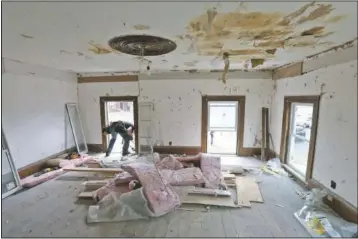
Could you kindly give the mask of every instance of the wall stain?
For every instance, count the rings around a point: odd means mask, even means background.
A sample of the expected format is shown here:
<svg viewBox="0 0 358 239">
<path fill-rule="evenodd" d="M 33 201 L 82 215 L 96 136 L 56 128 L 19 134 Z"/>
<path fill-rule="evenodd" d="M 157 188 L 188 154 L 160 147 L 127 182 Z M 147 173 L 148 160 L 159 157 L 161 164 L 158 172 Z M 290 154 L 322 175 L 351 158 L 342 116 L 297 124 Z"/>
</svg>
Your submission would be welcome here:
<svg viewBox="0 0 358 239">
<path fill-rule="evenodd" d="M 29 39 L 33 39 L 34 37 L 29 35 L 23 34 L 20 35 L 23 37 Z"/>
<path fill-rule="evenodd" d="M 254 138 L 253 146 L 254 144 L 254 146 L 258 146 L 261 145 L 261 141 L 255 133 Z"/>
<path fill-rule="evenodd" d="M 140 24 L 136 24 L 138 25 L 134 25 L 133 28 L 136 30 L 146 30 L 150 29 L 150 27 L 146 25 Z"/>
<path fill-rule="evenodd" d="M 322 94 L 324 90 L 326 86 L 326 85 L 327 84 L 323 83 L 320 85 L 320 90 Z"/>
<path fill-rule="evenodd" d="M 265 60 L 266 59 L 251 59 L 251 67 L 254 68 L 257 66 L 264 64 Z"/>
<path fill-rule="evenodd" d="M 106 93 L 106 96 L 110 96 L 110 94 Z"/>
<path fill-rule="evenodd" d="M 65 50 L 60 50 L 60 53 L 63 54 L 67 54 L 72 55 L 72 53 Z"/>
<path fill-rule="evenodd" d="M 348 16 L 344 15 L 335 15 L 337 16 L 333 16 L 329 18 L 324 22 L 328 23 L 334 23 L 342 20 L 346 18 Z"/>
<path fill-rule="evenodd" d="M 31 75 L 35 75 L 35 73 L 31 72 L 27 72 Z"/>
<path fill-rule="evenodd" d="M 102 46 L 102 45 L 91 42 L 89 42 L 90 47 L 91 48 L 87 49 L 95 54 L 99 55 L 102 54 L 108 54 L 112 52 L 112 50 L 107 47 Z"/>
<path fill-rule="evenodd" d="M 321 34 L 324 30 L 325 27 L 323 26 L 316 26 L 318 27 L 313 27 L 309 29 L 302 32 L 301 35 L 302 36 L 314 35 Z"/>
<path fill-rule="evenodd" d="M 266 59 L 275 54 L 278 48 L 316 46 L 318 44 L 329 45 L 333 43 L 321 40 L 318 42 L 316 38 L 323 38 L 335 32 L 325 32 L 326 27 L 321 24 L 305 30 L 297 34 L 295 29 L 298 29 L 300 24 L 313 21 L 317 19 L 322 18 L 331 13 L 334 9 L 331 4 L 322 4 L 314 2 L 310 2 L 297 10 L 287 15 L 281 12 L 259 12 L 237 11 L 223 13 L 218 11 L 217 7 L 210 8 L 200 15 L 194 18 L 188 23 L 187 30 L 187 35 L 181 35 L 176 37 L 182 40 L 188 39 L 192 42 L 187 52 L 192 52 L 196 51 L 199 55 L 208 56 L 219 56 L 226 52 L 230 55 L 234 55 L 238 56 L 247 55 L 260 54 L 262 59 Z M 233 49 L 225 48 L 224 43 L 228 40 L 240 40 L 239 45 L 243 46 L 247 46 L 247 49 L 240 47 L 242 49 Z M 333 22 L 337 22 L 345 17 L 336 16 L 326 23 L 328 24 Z M 242 61 L 242 59 L 238 58 L 234 60 Z M 254 46 L 251 45 L 254 40 Z"/>
<path fill-rule="evenodd" d="M 96 98 L 94 97 L 93 96 L 93 101 L 96 102 L 97 102 Z"/>
<path fill-rule="evenodd" d="M 84 53 L 80 52 L 77 52 L 78 56 L 84 56 Z"/>
<path fill-rule="evenodd" d="M 332 6 L 332 4 L 317 4 L 318 8 L 314 9 L 312 12 L 308 14 L 308 16 L 301 17 L 298 21 L 299 24 L 305 23 L 305 22 L 314 20 L 322 17 L 327 15 L 331 13 L 332 9 L 333 11 L 334 9 Z"/>
</svg>

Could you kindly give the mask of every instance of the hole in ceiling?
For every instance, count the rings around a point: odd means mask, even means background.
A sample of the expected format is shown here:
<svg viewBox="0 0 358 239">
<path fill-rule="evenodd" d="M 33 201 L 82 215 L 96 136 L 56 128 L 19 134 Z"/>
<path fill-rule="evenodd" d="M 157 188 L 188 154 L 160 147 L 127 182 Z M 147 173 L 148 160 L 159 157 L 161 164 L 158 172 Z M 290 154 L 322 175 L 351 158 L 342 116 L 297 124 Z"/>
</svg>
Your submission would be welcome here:
<svg viewBox="0 0 358 239">
<path fill-rule="evenodd" d="M 156 36 L 146 35 L 127 35 L 123 36 L 120 36 L 110 39 L 108 43 L 111 48 L 120 52 L 132 55 L 141 56 L 157 56 L 169 53 L 175 50 L 177 47 L 176 43 L 168 39 Z"/>
</svg>

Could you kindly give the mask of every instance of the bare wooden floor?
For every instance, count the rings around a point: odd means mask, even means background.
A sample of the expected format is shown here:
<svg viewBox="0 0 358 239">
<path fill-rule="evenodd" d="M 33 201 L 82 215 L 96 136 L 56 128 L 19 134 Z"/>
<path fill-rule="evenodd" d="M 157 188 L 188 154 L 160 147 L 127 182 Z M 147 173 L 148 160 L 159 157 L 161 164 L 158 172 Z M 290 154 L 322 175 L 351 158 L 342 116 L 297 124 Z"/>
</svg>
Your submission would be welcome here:
<svg viewBox="0 0 358 239">
<path fill-rule="evenodd" d="M 7 198 L 2 203 L 2 237 L 9 237 L 254 237 L 309 237 L 309 235 L 294 217 L 292 213 L 302 207 L 303 201 L 295 192 L 296 188 L 305 191 L 290 178 L 283 178 L 279 179 L 272 176 L 264 175 L 258 177 L 260 187 L 265 203 L 253 203 L 251 210 L 247 208 L 232 209 L 211 207 L 210 211 L 206 213 L 203 206 L 195 206 L 196 211 L 176 211 L 162 217 L 149 220 L 114 223 L 108 223 L 86 224 L 86 218 L 88 206 L 77 201 L 76 195 L 84 190 L 82 183 L 86 178 L 82 176 L 82 181 L 73 181 L 75 177 L 83 174 L 70 172 L 56 179 Z M 283 207 L 276 206 L 275 204 L 283 205 Z"/>
</svg>

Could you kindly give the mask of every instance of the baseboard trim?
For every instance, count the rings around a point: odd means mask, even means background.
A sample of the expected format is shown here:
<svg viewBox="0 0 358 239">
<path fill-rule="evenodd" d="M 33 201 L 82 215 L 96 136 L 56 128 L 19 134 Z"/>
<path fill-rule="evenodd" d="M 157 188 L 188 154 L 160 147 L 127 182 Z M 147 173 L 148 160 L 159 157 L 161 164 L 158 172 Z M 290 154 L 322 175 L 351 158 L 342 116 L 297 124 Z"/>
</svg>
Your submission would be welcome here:
<svg viewBox="0 0 358 239">
<path fill-rule="evenodd" d="M 178 154 L 195 155 L 201 152 L 203 152 L 200 146 L 154 146 L 153 148 L 155 153 L 156 152 L 160 154 Z M 239 152 L 239 156 L 247 157 L 252 156 L 257 156 L 261 154 L 261 148 L 242 148 Z"/>
<path fill-rule="evenodd" d="M 342 216 L 345 220 L 358 224 L 358 215 L 357 208 L 341 197 L 328 188 L 323 185 L 316 180 L 314 179 L 310 179 L 308 183 L 309 190 L 310 189 L 315 188 L 319 188 L 321 189 L 326 188 L 330 195 L 330 197 L 325 197 L 323 201 L 337 213 Z"/>
<path fill-rule="evenodd" d="M 97 153 L 101 153 L 104 152 L 103 147 L 103 145 L 101 144 L 87 144 L 87 145 L 89 152 Z"/>
<path fill-rule="evenodd" d="M 73 151 L 77 151 L 77 149 L 76 147 L 72 147 L 72 148 L 67 149 L 39 160 L 35 162 L 25 166 L 17 170 L 17 171 L 19 175 L 20 179 L 22 179 L 33 174 L 42 170 L 46 161 L 50 159 L 55 158 L 63 154 L 68 153 Z"/>
<path fill-rule="evenodd" d="M 201 147 L 199 146 L 154 146 L 153 148 L 154 152 L 156 152 L 160 154 L 182 154 L 191 155 L 195 155 L 201 152 Z"/>
</svg>

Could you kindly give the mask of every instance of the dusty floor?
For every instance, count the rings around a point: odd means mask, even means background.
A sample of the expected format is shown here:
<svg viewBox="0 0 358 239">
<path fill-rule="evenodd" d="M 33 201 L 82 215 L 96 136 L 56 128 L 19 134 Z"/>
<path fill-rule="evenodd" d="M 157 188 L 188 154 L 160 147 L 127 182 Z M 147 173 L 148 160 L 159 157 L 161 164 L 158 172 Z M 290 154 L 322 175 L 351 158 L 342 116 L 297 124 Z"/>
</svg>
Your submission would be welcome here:
<svg viewBox="0 0 358 239">
<path fill-rule="evenodd" d="M 81 182 L 88 180 L 89 175 L 75 172 L 68 172 L 60 177 L 31 189 L 9 197 L 2 201 L 2 237 L 128 237 L 132 236 L 141 237 L 264 237 L 309 237 L 309 235 L 294 217 L 292 213 L 302 207 L 303 201 L 296 193 L 296 189 L 304 190 L 288 177 L 278 178 L 266 175 L 256 176 L 263 196 L 264 203 L 253 203 L 251 209 L 246 208 L 234 209 L 211 207 L 210 212 L 204 212 L 203 206 L 194 206 L 197 211 L 176 211 L 162 217 L 149 220 L 114 223 L 85 224 L 88 205 L 77 200 L 76 195 L 83 191 L 84 187 Z M 259 165 L 260 163 L 251 159 L 226 159 L 222 161 L 234 162 L 245 162 L 249 165 Z M 283 205 L 283 207 L 276 206 L 275 204 Z"/>
</svg>

